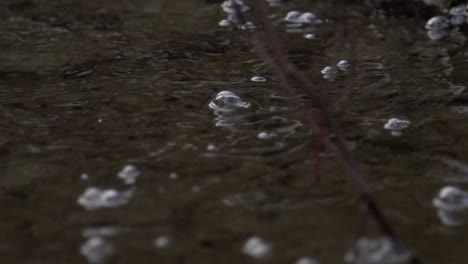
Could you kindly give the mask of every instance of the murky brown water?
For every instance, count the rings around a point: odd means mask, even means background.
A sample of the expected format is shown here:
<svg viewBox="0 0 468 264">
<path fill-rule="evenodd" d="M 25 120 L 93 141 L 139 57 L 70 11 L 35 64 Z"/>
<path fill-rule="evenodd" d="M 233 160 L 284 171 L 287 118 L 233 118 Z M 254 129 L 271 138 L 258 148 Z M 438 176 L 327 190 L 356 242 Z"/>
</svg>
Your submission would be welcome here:
<svg viewBox="0 0 468 264">
<path fill-rule="evenodd" d="M 263 61 L 255 56 L 242 31 L 217 25 L 225 15 L 217 3 L 211 4 L 201 0 L 75 1 L 8 1 L 0 3 L 0 167 L 0 247 L 1 263 L 208 263 L 295 263 L 300 257 L 311 257 L 323 263 L 341 263 L 357 232 L 361 205 L 355 191 L 331 156 L 323 158 L 321 183 L 313 183 L 313 137 L 293 99 L 280 87 Z M 323 22 L 313 32 L 315 39 L 304 39 L 301 33 L 286 33 L 286 25 L 279 23 L 290 58 L 331 98 L 357 160 L 361 163 L 377 200 L 407 245 L 425 263 L 465 263 L 467 258 L 468 223 L 449 227 L 440 221 L 431 202 L 440 188 L 449 184 L 468 190 L 468 115 L 466 91 L 468 63 L 464 33 L 453 30 L 448 37 L 435 41 L 428 38 L 424 27 L 427 17 L 388 17 L 368 16 L 367 9 L 359 5 L 347 5 L 348 25 L 340 23 L 339 11 L 328 1 L 296 0 L 269 10 L 280 20 L 290 10 L 313 11 Z M 216 112 L 208 106 L 220 91 L 231 91 L 249 106 L 232 113 Z M 241 252 L 244 242 L 256 235 L 272 246 L 269 257 L 259 260 Z M 334 82 L 324 79 L 320 70 L 343 59 L 351 61 L 350 73 L 339 72 Z M 397 137 L 384 129 L 385 121 L 394 117 L 409 120 L 412 124 Z M 87 196 L 94 190 L 97 196 L 106 190 L 110 201 L 88 210 L 93 199 Z M 369 237 L 381 235 L 371 223 Z M 126 165 L 133 165 L 137 170 L 124 172 L 118 175 Z M 252 76 L 263 76 L 266 82 L 252 82 Z M 338 33 L 348 31 L 346 39 Z"/>
</svg>

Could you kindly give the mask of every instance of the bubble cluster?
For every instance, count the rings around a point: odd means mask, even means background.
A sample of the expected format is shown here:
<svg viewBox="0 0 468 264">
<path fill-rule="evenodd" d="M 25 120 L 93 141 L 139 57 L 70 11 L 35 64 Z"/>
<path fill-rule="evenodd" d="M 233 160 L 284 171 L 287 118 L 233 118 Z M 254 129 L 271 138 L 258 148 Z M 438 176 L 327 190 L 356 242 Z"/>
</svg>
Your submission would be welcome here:
<svg viewBox="0 0 468 264">
<path fill-rule="evenodd" d="M 239 19 L 237 18 L 236 11 L 236 6 L 240 12 L 246 12 L 250 11 L 251 8 L 247 5 L 241 0 L 226 0 L 220 6 L 223 11 L 227 15 L 226 18 L 218 22 L 218 25 L 222 27 L 227 27 L 233 25 L 238 25 L 239 23 Z M 250 30 L 254 28 L 256 28 L 255 27 L 252 22 L 248 22 L 249 24 L 240 25 L 241 28 L 245 30 Z"/>
<path fill-rule="evenodd" d="M 391 131 L 391 134 L 394 136 L 401 136 L 402 134 L 402 130 L 406 129 L 411 125 L 411 121 L 395 118 L 390 118 L 384 125 L 384 129 L 387 130 Z"/>
</svg>

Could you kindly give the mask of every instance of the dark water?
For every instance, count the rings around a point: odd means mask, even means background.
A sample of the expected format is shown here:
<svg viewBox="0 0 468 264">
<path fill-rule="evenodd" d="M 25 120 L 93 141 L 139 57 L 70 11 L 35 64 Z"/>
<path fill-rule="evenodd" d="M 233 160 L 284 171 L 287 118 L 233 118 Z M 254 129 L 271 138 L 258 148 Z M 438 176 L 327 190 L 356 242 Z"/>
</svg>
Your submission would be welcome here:
<svg viewBox="0 0 468 264">
<path fill-rule="evenodd" d="M 219 27 L 218 22 L 225 17 L 218 3 L 211 4 L 200 0 L 76 1 L 39 1 L 8 1 L 0 3 L 0 167 L 0 247 L 1 263 L 294 263 L 303 256 L 311 258 L 299 263 L 341 263 L 356 235 L 361 215 L 358 195 L 330 153 L 322 153 L 321 182 L 314 182 L 313 133 L 304 123 L 302 113 L 293 99 L 281 88 L 263 60 L 255 55 L 244 33 L 234 27 Z M 346 4 L 347 23 L 342 23 L 341 10 L 328 1 L 296 0 L 271 9 L 277 22 L 291 10 L 314 12 L 323 22 L 310 32 L 316 35 L 314 39 L 305 39 L 302 33 L 287 33 L 287 25 L 278 22 L 289 57 L 331 100 L 352 148 L 352 153 L 362 166 L 372 190 L 384 211 L 407 245 L 425 263 L 467 263 L 468 223 L 449 226 L 438 218 L 433 199 L 442 187 L 451 185 L 468 190 L 468 99 L 464 90 L 468 67 L 464 33 L 456 30 L 441 40 L 429 40 L 424 27 L 427 16 L 400 17 L 372 14 L 362 5 Z M 235 93 L 234 103 L 245 103 L 229 112 L 215 111 L 208 106 L 222 90 Z M 349 73 L 339 71 L 334 81 L 324 79 L 321 70 L 328 65 L 334 66 L 339 60 L 350 60 Z M 399 136 L 394 136 L 383 127 L 390 117 L 412 122 Z M 261 238 L 257 252 L 269 254 L 260 260 L 243 252 L 243 246 L 253 237 Z M 382 235 L 371 221 L 367 235 L 374 238 Z M 266 82 L 252 82 L 252 76 L 264 77 Z"/>
</svg>

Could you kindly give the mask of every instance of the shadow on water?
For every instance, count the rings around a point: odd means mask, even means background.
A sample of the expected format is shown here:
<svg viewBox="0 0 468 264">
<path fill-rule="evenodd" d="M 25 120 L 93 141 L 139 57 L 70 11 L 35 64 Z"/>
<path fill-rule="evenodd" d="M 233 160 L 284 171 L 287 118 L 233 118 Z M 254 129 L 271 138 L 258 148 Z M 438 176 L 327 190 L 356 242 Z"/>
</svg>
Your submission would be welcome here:
<svg viewBox="0 0 468 264">
<path fill-rule="evenodd" d="M 114 1 L 106 0 L 84 1 L 9 0 L 0 2 L 0 156 L 0 204 L 3 210 L 0 226 L 0 251 L 3 261 L 10 263 L 193 263 L 341 263 L 354 239 L 360 219 L 358 195 L 343 176 L 331 153 L 322 153 L 321 183 L 313 182 L 314 131 L 304 124 L 302 114 L 295 102 L 309 99 L 302 93 L 293 98 L 282 89 L 263 61 L 255 55 L 243 33 L 220 7 L 221 1 L 182 0 L 172 1 Z M 464 28 L 450 27 L 442 39 L 433 39 L 433 26 L 424 28 L 428 17 L 423 13 L 397 17 L 398 9 L 375 9 L 352 2 L 345 5 L 347 16 L 347 34 L 343 39 L 340 13 L 330 1 L 268 1 L 273 20 L 280 30 L 291 59 L 330 98 L 342 124 L 353 154 L 362 165 L 373 192 L 407 244 L 426 263 L 465 263 L 468 230 L 466 225 L 468 178 L 466 72 L 468 68 Z M 292 10 L 315 13 L 313 23 L 302 23 L 297 13 L 286 16 Z M 387 243 L 383 239 L 359 241 L 368 247 Z M 368 231 L 371 237 L 381 236 L 372 222 Z"/>
</svg>

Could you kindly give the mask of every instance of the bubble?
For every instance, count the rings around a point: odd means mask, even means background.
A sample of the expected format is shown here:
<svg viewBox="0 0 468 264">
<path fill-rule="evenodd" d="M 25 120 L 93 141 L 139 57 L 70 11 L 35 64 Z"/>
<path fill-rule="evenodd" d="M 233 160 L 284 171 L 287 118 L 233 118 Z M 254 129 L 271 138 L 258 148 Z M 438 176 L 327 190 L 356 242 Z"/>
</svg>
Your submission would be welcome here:
<svg viewBox="0 0 468 264">
<path fill-rule="evenodd" d="M 337 70 L 334 68 L 330 66 L 326 66 L 328 67 L 323 68 L 321 71 L 322 74 L 327 75 L 332 75 L 337 73 Z"/>
<path fill-rule="evenodd" d="M 396 248 L 394 244 L 388 237 L 384 237 L 374 239 L 362 238 L 356 241 L 352 249 L 347 252 L 344 259 L 345 263 L 362 264 L 401 264 L 405 263 L 410 259 L 411 255 L 407 252 Z"/>
<path fill-rule="evenodd" d="M 319 264 L 319 263 L 316 259 L 308 257 L 302 257 L 298 259 L 295 264 Z"/>
<path fill-rule="evenodd" d="M 222 20 L 217 24 L 222 27 L 226 27 L 231 25 L 231 22 L 229 21 L 230 20 L 224 19 Z"/>
<path fill-rule="evenodd" d="M 275 135 L 276 134 L 265 132 L 260 132 L 259 134 L 258 132 L 257 138 L 262 139 L 270 139 L 274 137 Z"/>
<path fill-rule="evenodd" d="M 450 20 L 450 22 L 452 25 L 459 26 L 465 24 L 467 19 L 466 15 L 462 14 L 460 15 L 453 16 Z"/>
<path fill-rule="evenodd" d="M 301 13 L 297 11 L 290 11 L 290 13 L 289 11 L 284 19 L 286 21 L 290 22 L 294 22 L 296 23 L 301 15 Z"/>
<path fill-rule="evenodd" d="M 82 231 L 81 235 L 86 238 L 97 237 L 109 237 L 117 235 L 121 233 L 122 231 L 123 230 L 119 227 L 113 226 L 105 226 L 101 227 L 92 227 L 86 228 Z"/>
<path fill-rule="evenodd" d="M 262 259 L 271 256 L 272 252 L 272 245 L 268 242 L 261 238 L 256 236 L 253 236 L 246 241 L 242 247 L 242 252 L 245 254 L 258 259 Z"/>
<path fill-rule="evenodd" d="M 311 39 L 316 39 L 316 38 L 315 34 L 314 34 L 308 33 L 310 34 L 305 34 L 302 36 L 306 39 L 313 40 Z"/>
<path fill-rule="evenodd" d="M 216 145 L 214 144 L 208 144 L 207 146 L 207 150 L 210 151 L 216 151 L 217 149 Z"/>
<path fill-rule="evenodd" d="M 255 24 L 252 22 L 247 22 L 241 26 L 241 29 L 244 30 L 249 31 L 247 30 L 252 30 L 256 28 Z"/>
<path fill-rule="evenodd" d="M 114 246 L 102 238 L 103 237 L 95 236 L 90 238 L 80 247 L 80 251 L 82 255 L 86 257 L 89 263 L 101 263 L 105 261 L 108 257 L 114 253 Z"/>
<path fill-rule="evenodd" d="M 173 241 L 171 237 L 167 236 L 159 236 L 154 240 L 153 245 L 158 248 L 163 249 L 167 248 L 171 245 Z"/>
<path fill-rule="evenodd" d="M 449 35 L 449 31 L 443 30 L 431 30 L 427 31 L 427 36 L 432 40 L 439 40 Z"/>
<path fill-rule="evenodd" d="M 223 91 L 218 93 L 213 101 L 209 103 L 209 107 L 214 110 L 218 112 L 230 112 L 235 111 L 241 109 L 245 109 L 250 107 L 250 103 L 249 103 L 245 101 L 240 97 L 232 92 L 228 91 Z"/>
<path fill-rule="evenodd" d="M 433 200 L 433 206 L 438 210 L 437 214 L 442 223 L 447 226 L 458 226 L 464 223 L 467 217 L 468 205 L 468 192 L 462 190 L 456 187 L 452 186 L 446 186 L 441 189 L 438 194 Z"/>
<path fill-rule="evenodd" d="M 265 82 L 266 80 L 266 78 L 259 76 L 255 76 L 251 78 L 251 81 L 256 82 Z"/>
<path fill-rule="evenodd" d="M 350 65 L 350 63 L 349 62 L 345 60 L 342 60 L 337 63 L 337 67 L 341 69 L 345 69 L 349 67 Z"/>
<path fill-rule="evenodd" d="M 316 15 L 310 12 L 306 12 L 306 13 L 301 14 L 298 19 L 298 22 L 301 23 L 309 23 L 307 24 L 314 23 L 320 23 L 321 21 Z"/>
<path fill-rule="evenodd" d="M 466 10 L 466 6 L 462 4 L 460 5 L 455 6 L 451 8 L 450 7 L 449 14 L 450 14 L 454 16 L 461 15 L 465 15 L 467 14 Z"/>
<path fill-rule="evenodd" d="M 126 191 L 120 192 L 113 189 L 102 189 L 94 187 L 89 187 L 78 199 L 78 203 L 86 209 L 89 210 L 93 210 L 103 208 L 112 208 L 119 207 L 123 205 L 127 204 L 132 195 L 132 191 Z"/>
<path fill-rule="evenodd" d="M 436 198 L 434 198 L 433 203 L 434 207 L 448 211 L 455 211 L 462 210 L 468 208 L 468 193 L 456 187 L 452 186 L 446 186 L 441 189 L 438 194 Z"/>
<path fill-rule="evenodd" d="M 169 174 L 169 178 L 173 180 L 175 180 L 179 178 L 179 175 L 177 173 L 173 172 Z"/>
<path fill-rule="evenodd" d="M 123 179 L 126 184 L 131 184 L 135 183 L 136 179 L 140 174 L 140 172 L 135 166 L 131 165 L 127 165 L 119 172 L 118 173 L 118 177 L 122 179 Z"/>
<path fill-rule="evenodd" d="M 221 7 L 225 13 L 228 13 L 233 14 L 236 12 L 234 6 L 232 5 L 232 1 L 235 1 L 241 12 L 246 12 L 250 10 L 250 7 L 245 4 L 242 0 L 225 0 L 221 5 Z"/>
<path fill-rule="evenodd" d="M 450 24 L 449 20 L 445 17 L 439 16 L 435 16 L 428 20 L 425 26 L 426 29 L 431 30 L 440 30 L 447 29 L 449 28 Z"/>
<path fill-rule="evenodd" d="M 88 180 L 89 179 L 89 175 L 85 173 L 84 173 L 80 175 L 80 179 L 83 180 Z"/>
<path fill-rule="evenodd" d="M 390 118 L 384 125 L 384 129 L 387 130 L 391 131 L 391 134 L 394 136 L 399 136 L 402 134 L 401 131 L 408 128 L 411 124 L 411 122 L 407 120 L 404 120 L 396 118 Z"/>
</svg>

